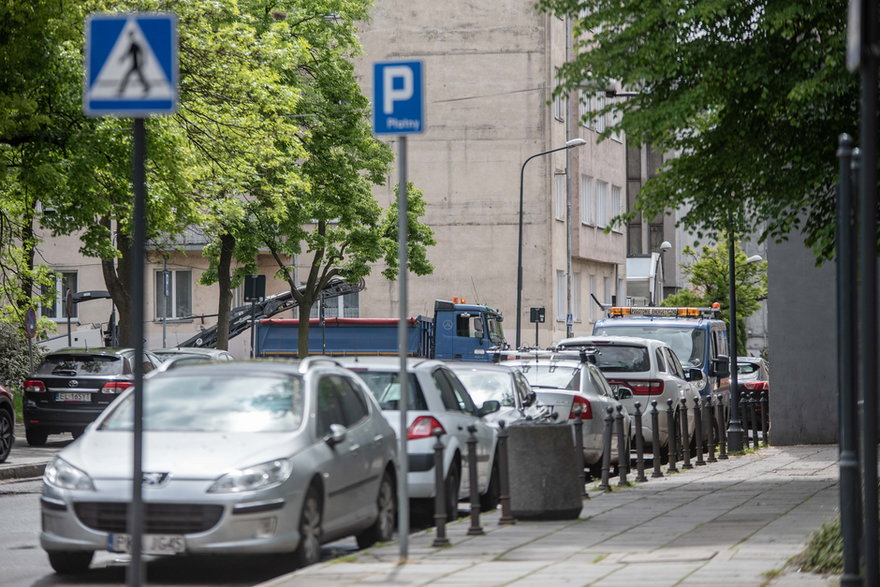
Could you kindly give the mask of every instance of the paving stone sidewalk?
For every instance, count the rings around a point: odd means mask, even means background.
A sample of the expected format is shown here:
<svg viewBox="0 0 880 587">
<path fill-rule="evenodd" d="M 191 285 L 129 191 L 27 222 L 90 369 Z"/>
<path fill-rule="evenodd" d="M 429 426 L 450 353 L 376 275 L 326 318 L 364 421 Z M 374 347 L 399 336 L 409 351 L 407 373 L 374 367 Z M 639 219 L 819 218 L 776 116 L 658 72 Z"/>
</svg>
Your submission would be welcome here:
<svg viewBox="0 0 880 587">
<path fill-rule="evenodd" d="M 839 584 L 836 577 L 800 573 L 786 563 L 804 549 L 811 533 L 838 514 L 838 449 L 835 444 L 768 448 L 621 488 L 613 486 L 609 494 L 592 490 L 577 521 L 521 521 L 511 526 L 499 526 L 497 511 L 480 517 L 485 536 L 467 536 L 471 521 L 465 517 L 447 526 L 450 547 L 433 548 L 434 529 L 410 535 L 408 560 L 399 562 L 399 544 L 392 543 L 306 568 L 265 583 L 261 587 L 283 587 L 337 585 L 513 585 L 666 586 L 823 586 Z"/>
</svg>

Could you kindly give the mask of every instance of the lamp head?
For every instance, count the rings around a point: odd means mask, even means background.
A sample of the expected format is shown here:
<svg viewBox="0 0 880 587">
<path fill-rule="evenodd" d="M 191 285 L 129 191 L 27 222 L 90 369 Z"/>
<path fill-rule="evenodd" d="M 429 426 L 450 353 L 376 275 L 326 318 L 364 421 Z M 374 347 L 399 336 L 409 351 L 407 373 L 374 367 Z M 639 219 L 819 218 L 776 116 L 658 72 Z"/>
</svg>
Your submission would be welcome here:
<svg viewBox="0 0 880 587">
<path fill-rule="evenodd" d="M 582 138 L 575 138 L 566 142 L 565 145 L 568 148 L 583 146 L 588 142 Z"/>
<path fill-rule="evenodd" d="M 672 247 L 671 243 L 668 241 L 663 241 L 659 247 L 661 252 L 664 252 L 668 250 Z"/>
</svg>

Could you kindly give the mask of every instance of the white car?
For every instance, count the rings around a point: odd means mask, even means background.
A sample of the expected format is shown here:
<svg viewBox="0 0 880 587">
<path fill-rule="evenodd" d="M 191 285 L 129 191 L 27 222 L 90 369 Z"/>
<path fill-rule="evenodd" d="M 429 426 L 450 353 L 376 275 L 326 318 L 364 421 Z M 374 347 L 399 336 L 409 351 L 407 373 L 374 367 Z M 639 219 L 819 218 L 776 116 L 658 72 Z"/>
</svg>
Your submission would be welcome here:
<svg viewBox="0 0 880 587">
<path fill-rule="evenodd" d="M 668 400 L 672 398 L 677 433 L 680 429 L 681 399 L 685 398 L 689 412 L 688 433 L 691 438 L 695 427 L 695 420 L 691 411 L 694 406 L 694 400 L 700 398 L 699 392 L 691 382 L 702 380 L 702 371 L 697 368 L 684 369 L 675 353 L 667 343 L 653 339 L 619 336 L 586 336 L 566 339 L 557 344 L 556 349 L 584 349 L 595 352 L 596 365 L 603 373 L 613 388 L 624 387 L 631 389 L 632 397 L 620 399 L 631 413 L 635 412 L 634 402 L 640 402 L 642 411 L 642 431 L 646 446 L 653 446 L 655 435 L 652 428 L 651 401 L 656 400 L 659 413 L 657 437 L 663 456 L 667 454 L 669 442 L 667 420 Z"/>
<path fill-rule="evenodd" d="M 408 380 L 407 387 L 407 429 L 400 432 L 399 387 L 400 359 L 396 357 L 370 356 L 350 356 L 333 358 L 363 379 L 376 397 L 386 419 L 399 435 L 405 433 L 407 438 L 409 495 L 415 513 L 424 514 L 433 511 L 435 493 L 434 446 L 436 442 L 434 431 L 438 429 L 443 432 L 440 438 L 444 446 L 443 462 L 447 516 L 452 519 L 457 515 L 458 500 L 469 497 L 468 452 L 469 426 L 476 428 L 478 483 L 481 509 L 487 510 L 496 509 L 500 491 L 500 483 L 496 453 L 497 429 L 484 418 L 499 409 L 500 403 L 493 400 L 477 406 L 463 384 L 447 365 L 438 360 L 414 358 L 407 359 Z"/>
<path fill-rule="evenodd" d="M 446 362 L 464 384 L 471 396 L 478 405 L 490 400 L 500 401 L 501 409 L 486 416 L 486 420 L 497 426 L 501 420 L 507 425 L 519 421 L 531 421 L 547 419 L 550 412 L 539 404 L 537 394 L 521 371 L 508 364 L 487 363 L 470 361 L 471 362 Z"/>
<path fill-rule="evenodd" d="M 627 444 L 626 453 L 628 457 L 631 434 L 631 419 L 624 402 L 619 401 L 608 382 L 597 367 L 574 353 L 548 353 L 539 351 L 529 358 L 524 358 L 528 353 L 520 353 L 520 358 L 505 362 L 521 371 L 537 394 L 538 404 L 556 415 L 555 421 L 572 422 L 579 412 L 583 424 L 584 460 L 594 477 L 601 471 L 604 450 L 603 437 L 605 425 L 606 410 L 610 407 L 616 417 L 618 406 L 623 406 L 624 434 Z M 618 443 L 615 436 L 612 441 L 610 462 L 616 464 L 618 460 Z"/>
</svg>

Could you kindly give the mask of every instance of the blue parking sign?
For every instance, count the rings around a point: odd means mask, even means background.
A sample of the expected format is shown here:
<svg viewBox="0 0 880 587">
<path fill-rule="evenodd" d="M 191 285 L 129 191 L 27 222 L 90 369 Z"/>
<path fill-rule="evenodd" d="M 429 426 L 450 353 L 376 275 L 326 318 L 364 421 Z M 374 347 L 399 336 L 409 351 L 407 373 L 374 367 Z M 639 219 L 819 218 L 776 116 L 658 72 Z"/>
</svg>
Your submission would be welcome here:
<svg viewBox="0 0 880 587">
<path fill-rule="evenodd" d="M 373 108 L 374 112 L 373 127 L 375 134 L 415 134 L 424 132 L 424 108 L 423 73 L 422 62 L 417 61 L 409 62 L 387 62 L 374 64 L 374 75 Z"/>
<path fill-rule="evenodd" d="M 85 69 L 83 110 L 89 116 L 114 115 L 140 117 L 150 114 L 171 114 L 177 110 L 178 97 L 177 16 L 169 13 L 114 13 L 90 15 L 86 22 Z"/>
</svg>

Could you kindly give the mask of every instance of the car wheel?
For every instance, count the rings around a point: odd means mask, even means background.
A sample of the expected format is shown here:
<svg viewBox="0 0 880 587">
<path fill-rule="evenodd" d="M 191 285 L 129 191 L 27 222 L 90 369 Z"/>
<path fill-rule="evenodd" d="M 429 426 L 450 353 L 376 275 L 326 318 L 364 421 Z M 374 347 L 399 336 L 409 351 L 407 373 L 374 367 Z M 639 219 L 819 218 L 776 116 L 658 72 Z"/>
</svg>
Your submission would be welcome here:
<svg viewBox="0 0 880 587">
<path fill-rule="evenodd" d="M 489 482 L 485 493 L 480 496 L 480 509 L 484 512 L 493 511 L 497 508 L 500 498 L 500 473 L 497 453 L 494 459 Z"/>
<path fill-rule="evenodd" d="M 93 551 L 47 551 L 50 564 L 54 571 L 59 574 L 76 574 L 85 572 L 89 569 L 93 556 Z"/>
<path fill-rule="evenodd" d="M 377 502 L 377 518 L 371 526 L 356 536 L 357 545 L 361 549 L 365 549 L 379 542 L 386 542 L 392 539 L 395 525 L 397 505 L 396 494 L 392 476 L 386 471 L 380 484 Z"/>
<path fill-rule="evenodd" d="M 0 409 L 0 462 L 4 462 L 10 453 L 14 439 L 14 426 L 11 413 L 4 409 Z"/>
<path fill-rule="evenodd" d="M 80 429 L 82 430 L 79 430 L 71 432 L 72 436 L 74 440 L 78 439 L 84 432 L 84 430 Z"/>
<path fill-rule="evenodd" d="M 454 462 L 445 481 L 445 487 L 446 509 L 447 521 L 452 521 L 458 518 L 458 497 L 459 493 L 461 476 L 460 471 L 460 463 Z"/>
<path fill-rule="evenodd" d="M 42 431 L 30 429 L 26 429 L 26 440 L 30 446 L 43 446 L 47 443 L 48 433 Z"/>
<path fill-rule="evenodd" d="M 295 560 L 298 567 L 304 567 L 319 562 L 320 558 L 321 520 L 322 516 L 320 499 L 316 489 L 313 485 L 307 492 L 300 517 L 299 524 L 300 542 L 295 552 Z"/>
</svg>

